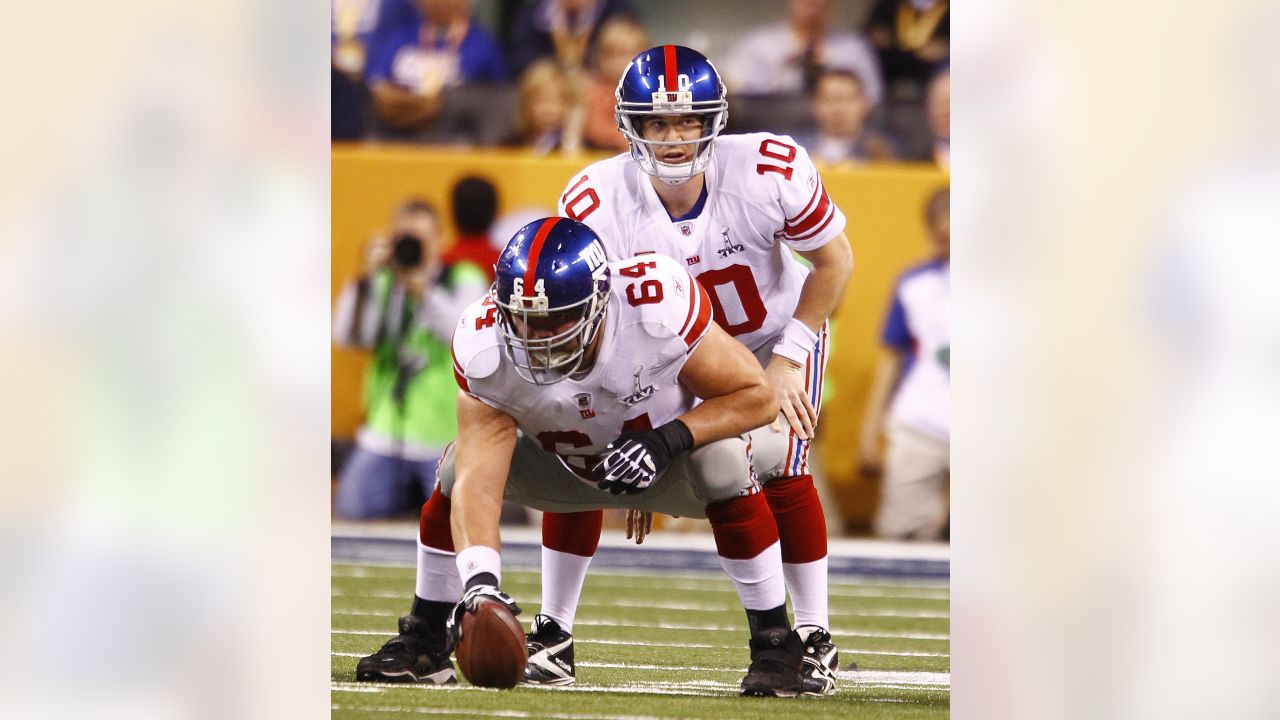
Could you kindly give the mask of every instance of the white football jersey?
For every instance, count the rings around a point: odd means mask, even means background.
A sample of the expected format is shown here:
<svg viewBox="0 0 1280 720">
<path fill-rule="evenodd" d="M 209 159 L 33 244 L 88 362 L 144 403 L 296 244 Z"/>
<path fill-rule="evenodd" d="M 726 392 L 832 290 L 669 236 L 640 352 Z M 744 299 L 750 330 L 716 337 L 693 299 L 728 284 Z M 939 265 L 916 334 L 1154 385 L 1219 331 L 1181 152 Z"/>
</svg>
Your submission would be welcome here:
<svg viewBox="0 0 1280 720">
<path fill-rule="evenodd" d="M 713 160 L 705 174 L 707 198 L 696 219 L 671 220 L 649 179 L 626 154 L 594 163 L 572 178 L 558 204 L 560 214 L 585 223 L 599 234 L 611 258 L 655 252 L 677 259 L 708 290 L 716 323 L 754 352 L 772 343 L 793 315 L 808 269 L 791 255 L 791 250 L 812 250 L 841 235 L 847 219 L 830 199 L 806 150 L 788 136 L 757 133 L 719 136 L 715 141 Z"/>
<path fill-rule="evenodd" d="M 510 362 L 497 323 L 497 308 L 488 297 L 471 305 L 462 315 L 452 340 L 455 375 L 461 388 L 481 401 L 512 416 L 523 433 L 554 454 L 576 475 L 594 484 L 592 469 L 600 452 L 623 432 L 657 427 L 679 417 L 694 406 L 697 399 L 677 381 L 689 355 L 708 331 L 711 320 L 711 306 L 707 293 L 679 263 L 667 257 L 651 255 L 610 262 L 611 289 L 599 353 L 590 372 L 580 380 L 571 377 L 553 385 L 538 386 L 521 379 Z"/>
</svg>

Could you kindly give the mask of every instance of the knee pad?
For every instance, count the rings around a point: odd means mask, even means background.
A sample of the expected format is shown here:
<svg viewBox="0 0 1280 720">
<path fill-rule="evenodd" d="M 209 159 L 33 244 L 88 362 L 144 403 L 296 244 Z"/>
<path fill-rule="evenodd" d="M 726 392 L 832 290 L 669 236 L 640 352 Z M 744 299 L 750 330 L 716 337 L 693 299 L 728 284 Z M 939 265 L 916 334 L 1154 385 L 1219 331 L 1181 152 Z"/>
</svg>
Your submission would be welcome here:
<svg viewBox="0 0 1280 720">
<path fill-rule="evenodd" d="M 450 498 L 452 489 L 456 480 L 454 443 L 449 443 L 438 462 L 436 469 L 436 492 L 440 493 L 446 498 Z"/>
<path fill-rule="evenodd" d="M 689 472 L 697 496 L 708 503 L 717 502 L 750 494 L 757 486 L 746 439 L 739 437 L 734 437 L 713 442 L 691 451 L 688 460 Z"/>
</svg>

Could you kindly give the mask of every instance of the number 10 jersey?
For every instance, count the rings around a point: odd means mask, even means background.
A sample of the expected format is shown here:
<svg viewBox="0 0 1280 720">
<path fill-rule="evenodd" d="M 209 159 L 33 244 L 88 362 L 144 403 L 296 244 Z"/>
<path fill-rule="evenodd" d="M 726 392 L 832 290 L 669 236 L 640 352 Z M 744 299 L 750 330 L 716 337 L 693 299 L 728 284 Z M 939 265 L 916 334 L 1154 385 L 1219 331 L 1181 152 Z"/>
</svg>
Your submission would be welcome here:
<svg viewBox="0 0 1280 720">
<path fill-rule="evenodd" d="M 666 212 L 649 179 L 625 153 L 593 164 L 571 179 L 558 204 L 560 214 L 583 222 L 599 234 L 611 259 L 655 252 L 676 259 L 707 289 L 716 323 L 754 352 L 772 345 L 794 313 L 808 269 L 791 255 L 791 250 L 813 250 L 840 236 L 846 224 L 845 216 L 830 199 L 807 152 L 787 136 L 757 133 L 719 136 L 715 141 L 713 160 L 704 176 L 706 197 L 696 218 L 674 219 Z"/>
</svg>

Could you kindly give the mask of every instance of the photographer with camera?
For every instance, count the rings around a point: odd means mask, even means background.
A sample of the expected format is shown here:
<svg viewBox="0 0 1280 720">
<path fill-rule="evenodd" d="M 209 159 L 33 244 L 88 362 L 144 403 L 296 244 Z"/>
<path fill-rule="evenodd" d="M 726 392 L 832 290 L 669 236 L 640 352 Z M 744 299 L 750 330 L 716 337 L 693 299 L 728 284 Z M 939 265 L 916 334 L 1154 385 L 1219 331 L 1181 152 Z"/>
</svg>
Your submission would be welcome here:
<svg viewBox="0 0 1280 720">
<path fill-rule="evenodd" d="M 456 434 L 455 400 L 456 390 L 449 344 L 455 324 L 463 309 L 486 291 L 488 280 L 484 271 L 472 262 L 445 263 L 442 259 L 442 225 L 436 209 L 424 200 L 409 200 L 397 210 L 390 233 L 372 236 L 365 246 L 363 274 L 345 284 L 334 312 L 334 340 L 339 346 L 371 350 L 372 356 L 363 383 L 365 421 L 357 434 L 355 447 L 340 471 L 335 501 L 335 515 L 350 519 L 390 518 L 415 511 L 433 490 L 436 465 L 444 449 Z"/>
</svg>

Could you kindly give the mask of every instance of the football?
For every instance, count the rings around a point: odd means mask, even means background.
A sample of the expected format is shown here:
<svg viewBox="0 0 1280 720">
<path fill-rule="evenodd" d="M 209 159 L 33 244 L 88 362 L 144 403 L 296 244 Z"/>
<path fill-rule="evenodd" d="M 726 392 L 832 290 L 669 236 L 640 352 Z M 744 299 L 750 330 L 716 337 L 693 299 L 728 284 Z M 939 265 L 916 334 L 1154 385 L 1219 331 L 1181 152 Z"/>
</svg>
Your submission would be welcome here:
<svg viewBox="0 0 1280 720">
<path fill-rule="evenodd" d="M 515 687 L 523 678 L 527 660 L 526 639 L 521 625 L 501 602 L 481 597 L 477 599 L 476 611 L 464 614 L 462 621 L 462 632 L 455 651 L 459 667 L 467 680 L 475 686 L 507 689 Z"/>
</svg>

